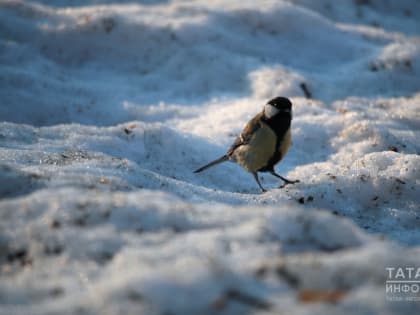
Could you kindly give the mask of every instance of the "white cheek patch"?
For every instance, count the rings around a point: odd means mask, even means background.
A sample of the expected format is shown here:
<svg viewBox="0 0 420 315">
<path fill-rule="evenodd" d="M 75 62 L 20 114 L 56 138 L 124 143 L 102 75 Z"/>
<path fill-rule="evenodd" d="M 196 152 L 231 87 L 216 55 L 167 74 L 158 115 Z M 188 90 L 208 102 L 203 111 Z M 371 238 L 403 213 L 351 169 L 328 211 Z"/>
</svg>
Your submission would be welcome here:
<svg viewBox="0 0 420 315">
<path fill-rule="evenodd" d="M 279 112 L 279 110 L 275 107 L 269 104 L 266 104 L 264 107 L 264 114 L 267 118 L 271 118 L 278 114 Z"/>
</svg>

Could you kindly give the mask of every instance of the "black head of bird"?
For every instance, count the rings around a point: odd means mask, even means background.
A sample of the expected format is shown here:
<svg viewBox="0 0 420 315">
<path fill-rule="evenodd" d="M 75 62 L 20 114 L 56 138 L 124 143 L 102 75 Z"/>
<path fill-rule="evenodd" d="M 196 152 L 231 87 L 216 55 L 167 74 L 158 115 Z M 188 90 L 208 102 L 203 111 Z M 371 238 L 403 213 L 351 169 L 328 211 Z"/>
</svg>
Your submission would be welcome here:
<svg viewBox="0 0 420 315">
<path fill-rule="evenodd" d="M 276 97 L 265 104 L 263 112 L 266 119 L 270 119 L 275 117 L 279 115 L 286 119 L 286 120 L 290 117 L 290 121 L 292 117 L 292 105 L 291 101 L 287 98 L 283 97 Z"/>
<path fill-rule="evenodd" d="M 227 161 L 235 162 L 248 172 L 253 175 L 261 191 L 266 191 L 262 186 L 258 177 L 258 172 L 268 172 L 284 181 L 282 187 L 288 184 L 293 184 L 300 181 L 297 180 L 293 181 L 285 178 L 275 172 L 274 167 L 284 157 L 288 150 L 291 142 L 291 137 L 292 103 L 288 98 L 282 97 L 276 97 L 267 102 L 264 106 L 262 111 L 250 120 L 245 126 L 241 133 L 236 139 L 225 155 L 205 165 L 194 171 L 196 173 L 200 172 L 214 165 Z"/>
</svg>

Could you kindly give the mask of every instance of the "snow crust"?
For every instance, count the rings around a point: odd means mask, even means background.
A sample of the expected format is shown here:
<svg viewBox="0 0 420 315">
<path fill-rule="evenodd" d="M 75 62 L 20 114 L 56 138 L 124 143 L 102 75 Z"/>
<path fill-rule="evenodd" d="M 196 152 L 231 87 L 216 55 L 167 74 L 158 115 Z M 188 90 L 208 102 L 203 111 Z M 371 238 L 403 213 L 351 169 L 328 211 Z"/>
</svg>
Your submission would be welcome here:
<svg viewBox="0 0 420 315">
<path fill-rule="evenodd" d="M 406 0 L 334 1 L 329 0 L 251 1 L 138 1 L 84 0 L 30 1 L 0 0 L 0 314 L 382 314 L 420 314 L 420 300 L 395 302 L 385 299 L 386 267 L 420 267 L 420 2 Z M 197 175 L 191 171 L 224 153 L 247 121 L 257 113 L 268 99 L 279 95 L 288 97 L 293 101 L 292 148 L 276 169 L 280 174 L 302 182 L 279 190 L 277 178 L 264 174 L 260 178 L 269 191 L 261 195 L 253 179 L 237 165 L 224 163 Z M 315 296 L 313 292 L 334 294 Z"/>
</svg>

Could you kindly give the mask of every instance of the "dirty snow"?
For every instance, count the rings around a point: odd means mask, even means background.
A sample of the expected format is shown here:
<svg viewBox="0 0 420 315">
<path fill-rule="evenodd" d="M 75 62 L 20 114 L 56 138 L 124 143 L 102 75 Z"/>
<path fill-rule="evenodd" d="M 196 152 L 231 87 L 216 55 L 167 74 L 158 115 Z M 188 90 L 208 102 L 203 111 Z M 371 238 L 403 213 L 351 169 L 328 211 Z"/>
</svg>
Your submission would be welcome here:
<svg viewBox="0 0 420 315">
<path fill-rule="evenodd" d="M 1 0 L 0 11 L 0 314 L 11 314 L 345 314 L 420 314 L 420 294 L 412 294 L 415 300 L 391 301 L 386 294 L 387 267 L 420 267 L 420 3 L 408 0 L 334 1 L 330 0 L 250 1 L 140 1 L 82 0 L 33 1 Z M 301 180 L 299 184 L 278 190 L 279 180 L 264 173 L 260 178 L 269 191 L 261 195 L 252 177 L 237 165 L 226 163 L 195 175 L 192 170 L 223 154 L 248 119 L 255 115 L 267 100 L 277 95 L 288 96 L 294 103 L 293 144 L 286 158 L 277 167 L 277 171 L 288 178 Z"/>
</svg>

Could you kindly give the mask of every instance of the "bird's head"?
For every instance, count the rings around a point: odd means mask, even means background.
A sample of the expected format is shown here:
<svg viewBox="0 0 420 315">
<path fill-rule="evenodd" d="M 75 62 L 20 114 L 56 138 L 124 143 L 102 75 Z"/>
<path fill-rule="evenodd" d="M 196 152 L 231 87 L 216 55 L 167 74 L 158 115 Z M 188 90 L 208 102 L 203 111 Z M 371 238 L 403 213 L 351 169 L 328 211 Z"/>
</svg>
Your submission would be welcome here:
<svg viewBox="0 0 420 315">
<path fill-rule="evenodd" d="M 280 114 L 286 114 L 291 116 L 292 114 L 292 105 L 291 101 L 287 98 L 283 97 L 277 97 L 273 99 L 272 99 L 265 104 L 264 109 L 264 116 L 268 119 L 270 119 Z"/>
</svg>

